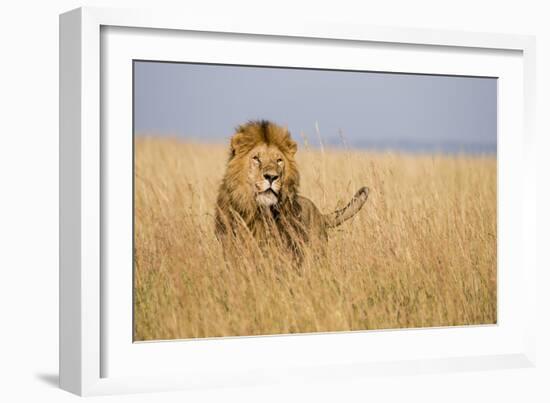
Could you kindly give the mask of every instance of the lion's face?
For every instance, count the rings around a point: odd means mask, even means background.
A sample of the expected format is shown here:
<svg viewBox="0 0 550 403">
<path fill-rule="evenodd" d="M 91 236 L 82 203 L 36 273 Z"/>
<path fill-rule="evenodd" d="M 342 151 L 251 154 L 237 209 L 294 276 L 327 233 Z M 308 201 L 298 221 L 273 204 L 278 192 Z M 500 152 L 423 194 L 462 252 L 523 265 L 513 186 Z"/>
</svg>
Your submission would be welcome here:
<svg viewBox="0 0 550 403">
<path fill-rule="evenodd" d="M 295 198 L 299 184 L 299 175 L 294 157 L 298 146 L 292 139 L 287 129 L 265 121 L 255 121 L 238 127 L 230 142 L 230 157 L 228 161 L 226 173 L 219 194 L 219 205 L 235 210 L 248 219 L 253 217 L 258 208 L 271 207 L 284 208 L 288 203 Z"/>
<path fill-rule="evenodd" d="M 269 207 L 278 204 L 285 177 L 285 157 L 276 145 L 268 145 L 264 143 L 256 146 L 250 152 L 248 157 L 249 165 L 249 172 L 248 176 L 255 200 L 260 206 Z"/>
</svg>

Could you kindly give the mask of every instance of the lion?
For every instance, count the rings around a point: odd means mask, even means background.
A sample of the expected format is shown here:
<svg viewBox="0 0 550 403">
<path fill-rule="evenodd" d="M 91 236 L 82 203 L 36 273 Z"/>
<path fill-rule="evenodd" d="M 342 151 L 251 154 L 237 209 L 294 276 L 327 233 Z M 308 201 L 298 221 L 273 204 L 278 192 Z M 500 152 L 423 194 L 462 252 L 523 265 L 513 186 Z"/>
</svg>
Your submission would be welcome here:
<svg viewBox="0 0 550 403">
<path fill-rule="evenodd" d="M 360 188 L 348 204 L 343 208 L 328 214 L 322 214 L 313 202 L 299 194 L 300 177 L 295 158 L 297 147 L 288 130 L 269 121 L 263 120 L 248 122 L 238 127 L 230 140 L 230 149 L 225 174 L 218 191 L 215 224 L 215 232 L 225 249 L 228 245 L 228 241 L 244 242 L 251 239 L 257 241 L 261 245 L 275 243 L 277 247 L 284 246 L 297 260 L 301 260 L 306 247 L 316 241 L 326 245 L 328 238 L 328 229 L 335 227 L 357 214 L 367 200 L 369 191 L 367 187 Z"/>
</svg>

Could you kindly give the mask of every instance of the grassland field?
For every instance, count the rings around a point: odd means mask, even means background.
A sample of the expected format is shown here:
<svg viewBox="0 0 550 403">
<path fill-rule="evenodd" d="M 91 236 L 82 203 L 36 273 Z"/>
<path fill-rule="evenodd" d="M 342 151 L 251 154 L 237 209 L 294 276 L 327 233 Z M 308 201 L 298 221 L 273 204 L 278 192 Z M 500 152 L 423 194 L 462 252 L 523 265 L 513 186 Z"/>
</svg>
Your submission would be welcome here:
<svg viewBox="0 0 550 403">
<path fill-rule="evenodd" d="M 497 323 L 497 243 L 497 165 L 495 156 L 430 155 L 336 149 L 300 148 L 296 156 L 301 176 L 300 193 L 313 201 L 323 213 L 344 206 L 359 187 L 364 185 L 370 188 L 369 199 L 357 216 L 329 233 L 328 260 L 323 265 L 306 263 L 303 270 L 275 270 L 269 255 L 259 261 L 243 257 L 237 265 L 225 262 L 221 247 L 214 234 L 214 210 L 217 191 L 227 161 L 227 145 L 194 143 L 159 137 L 135 137 L 134 310 L 134 340 L 180 339 L 185 338 L 277 334 L 485 324 Z"/>
</svg>

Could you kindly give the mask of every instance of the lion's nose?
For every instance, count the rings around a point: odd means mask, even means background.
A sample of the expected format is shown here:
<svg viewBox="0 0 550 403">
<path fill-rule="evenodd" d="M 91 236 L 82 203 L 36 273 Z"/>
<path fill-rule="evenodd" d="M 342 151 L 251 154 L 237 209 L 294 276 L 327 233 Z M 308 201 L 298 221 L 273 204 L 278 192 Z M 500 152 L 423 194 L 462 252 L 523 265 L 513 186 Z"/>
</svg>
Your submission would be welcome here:
<svg viewBox="0 0 550 403">
<path fill-rule="evenodd" d="M 277 175 L 268 174 L 264 174 L 264 178 L 269 181 L 270 185 L 272 183 L 280 177 Z"/>
</svg>

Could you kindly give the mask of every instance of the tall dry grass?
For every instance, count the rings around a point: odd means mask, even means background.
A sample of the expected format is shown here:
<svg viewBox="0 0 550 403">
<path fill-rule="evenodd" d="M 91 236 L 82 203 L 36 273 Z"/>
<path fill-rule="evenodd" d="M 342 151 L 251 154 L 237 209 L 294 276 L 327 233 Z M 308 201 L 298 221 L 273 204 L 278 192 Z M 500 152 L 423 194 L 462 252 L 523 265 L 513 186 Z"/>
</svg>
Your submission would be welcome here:
<svg viewBox="0 0 550 403">
<path fill-rule="evenodd" d="M 299 150 L 297 157 L 302 180 L 301 193 L 315 202 L 322 212 L 328 212 L 345 204 L 360 186 L 367 185 L 371 191 L 368 201 L 356 217 L 330 233 L 328 259 L 326 263 L 307 261 L 301 270 L 284 270 L 268 256 L 255 261 L 243 255 L 238 264 L 226 263 L 213 231 L 214 206 L 217 190 L 226 163 L 226 148 L 222 145 L 192 144 L 165 139 L 137 138 L 135 148 L 135 340 L 144 340 L 416 327 L 485 324 L 496 323 L 496 159 L 492 157 L 417 155 L 328 150 Z"/>
</svg>

